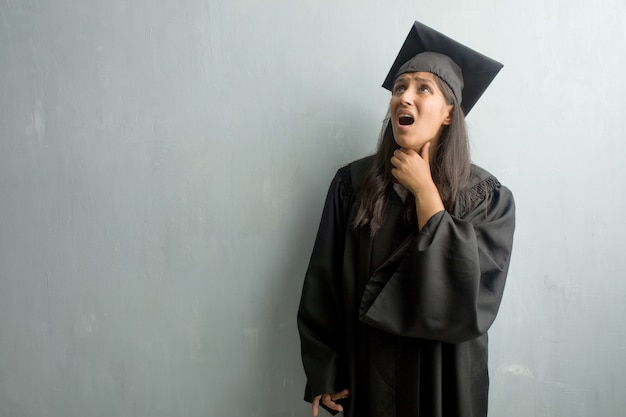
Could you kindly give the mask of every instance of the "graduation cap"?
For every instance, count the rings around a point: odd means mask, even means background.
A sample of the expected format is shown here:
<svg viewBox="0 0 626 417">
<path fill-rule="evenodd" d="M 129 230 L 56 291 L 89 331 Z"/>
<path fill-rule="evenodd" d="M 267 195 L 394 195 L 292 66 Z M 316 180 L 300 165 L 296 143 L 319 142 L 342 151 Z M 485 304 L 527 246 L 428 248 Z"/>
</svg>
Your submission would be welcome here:
<svg viewBox="0 0 626 417">
<path fill-rule="evenodd" d="M 396 77 L 403 73 L 420 71 L 431 72 L 439 76 L 451 87 L 466 116 L 504 65 L 471 49 L 419 22 L 415 21 L 407 37 L 382 86 L 391 91 Z"/>
</svg>

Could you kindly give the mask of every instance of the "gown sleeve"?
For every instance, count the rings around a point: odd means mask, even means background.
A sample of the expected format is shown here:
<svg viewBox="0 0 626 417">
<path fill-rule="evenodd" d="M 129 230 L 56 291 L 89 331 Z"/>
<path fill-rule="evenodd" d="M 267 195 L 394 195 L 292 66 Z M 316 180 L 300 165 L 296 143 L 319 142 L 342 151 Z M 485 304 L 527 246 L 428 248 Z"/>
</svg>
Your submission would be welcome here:
<svg viewBox="0 0 626 417">
<path fill-rule="evenodd" d="M 347 170 L 344 168 L 338 171 L 329 188 L 309 265 L 306 273 L 297 317 L 297 321 L 301 344 L 301 356 L 307 380 L 305 399 L 310 402 L 318 394 L 338 392 L 346 387 L 338 387 L 338 371 L 342 354 L 344 313 L 342 306 L 343 293 L 341 276 L 343 251 L 351 190 L 349 176 L 346 181 Z"/>
<path fill-rule="evenodd" d="M 413 232 L 382 266 L 376 270 L 367 283 L 360 305 L 360 320 L 366 324 L 396 335 L 434 340 L 449 343 L 458 343 L 476 338 L 487 332 L 494 320 L 500 305 L 510 260 L 515 222 L 515 208 L 512 193 L 492 177 L 475 186 L 485 191 L 480 195 L 480 199 L 466 213 L 456 216 L 444 211 L 438 213 L 429 220 L 422 230 Z"/>
</svg>

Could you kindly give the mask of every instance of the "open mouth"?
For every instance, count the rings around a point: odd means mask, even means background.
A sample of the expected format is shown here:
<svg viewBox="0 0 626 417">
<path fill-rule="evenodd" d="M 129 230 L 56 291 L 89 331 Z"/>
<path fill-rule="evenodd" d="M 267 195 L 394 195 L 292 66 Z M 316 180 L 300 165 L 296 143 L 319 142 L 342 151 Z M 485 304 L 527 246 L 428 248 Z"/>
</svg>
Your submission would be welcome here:
<svg viewBox="0 0 626 417">
<path fill-rule="evenodd" d="M 410 125 L 414 123 L 414 119 L 412 115 L 408 114 L 403 114 L 399 115 L 398 121 L 401 126 L 406 126 Z"/>
</svg>

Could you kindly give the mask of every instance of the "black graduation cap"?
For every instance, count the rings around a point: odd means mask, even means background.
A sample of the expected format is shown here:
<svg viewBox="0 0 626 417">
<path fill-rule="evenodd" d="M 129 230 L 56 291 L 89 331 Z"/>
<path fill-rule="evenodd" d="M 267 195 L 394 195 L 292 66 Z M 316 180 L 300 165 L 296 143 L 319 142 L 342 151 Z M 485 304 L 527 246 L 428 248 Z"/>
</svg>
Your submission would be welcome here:
<svg viewBox="0 0 626 417">
<path fill-rule="evenodd" d="M 425 52 L 435 52 L 428 58 L 431 62 L 434 55 L 437 68 L 443 68 L 443 75 L 433 70 L 422 69 L 420 70 L 433 72 L 438 75 L 448 83 L 457 85 L 450 85 L 460 101 L 463 110 L 466 116 L 504 65 L 471 49 L 419 22 L 415 21 L 407 37 L 382 86 L 391 91 L 396 77 L 401 68 L 405 72 L 410 72 L 402 67 L 419 54 Z M 445 55 L 454 61 L 450 68 L 440 59 L 445 57 L 435 57 L 439 54 Z M 456 82 L 458 67 L 463 71 L 460 83 Z M 462 89 L 462 97 L 458 97 L 457 91 Z M 457 66 L 456 70 L 451 67 Z"/>
</svg>

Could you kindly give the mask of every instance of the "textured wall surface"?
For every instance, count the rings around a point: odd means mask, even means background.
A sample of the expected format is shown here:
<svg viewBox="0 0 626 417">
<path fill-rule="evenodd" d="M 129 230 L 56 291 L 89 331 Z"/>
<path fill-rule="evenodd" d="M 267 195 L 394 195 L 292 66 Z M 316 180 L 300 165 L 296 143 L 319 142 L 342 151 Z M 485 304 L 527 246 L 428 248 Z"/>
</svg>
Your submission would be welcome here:
<svg viewBox="0 0 626 417">
<path fill-rule="evenodd" d="M 485 0 L 419 3 L 414 1 L 162 0 L 0 0 L 0 417 L 182 416 L 261 417 L 308 416 L 310 408 L 301 400 L 304 383 L 295 320 L 299 293 L 327 187 L 337 167 L 372 152 L 388 101 L 387 92 L 379 87 L 413 20 L 418 19 L 505 63 L 503 70 L 468 118 L 475 161 L 491 171 L 514 191 L 518 207 L 518 228 L 508 285 L 500 315 L 491 331 L 491 416 L 616 416 L 626 409 L 626 258 L 623 254 L 626 225 L 626 140 L 624 53 L 626 2 L 607 0 L 600 6 L 578 0 L 530 1 L 507 5 Z"/>
</svg>

